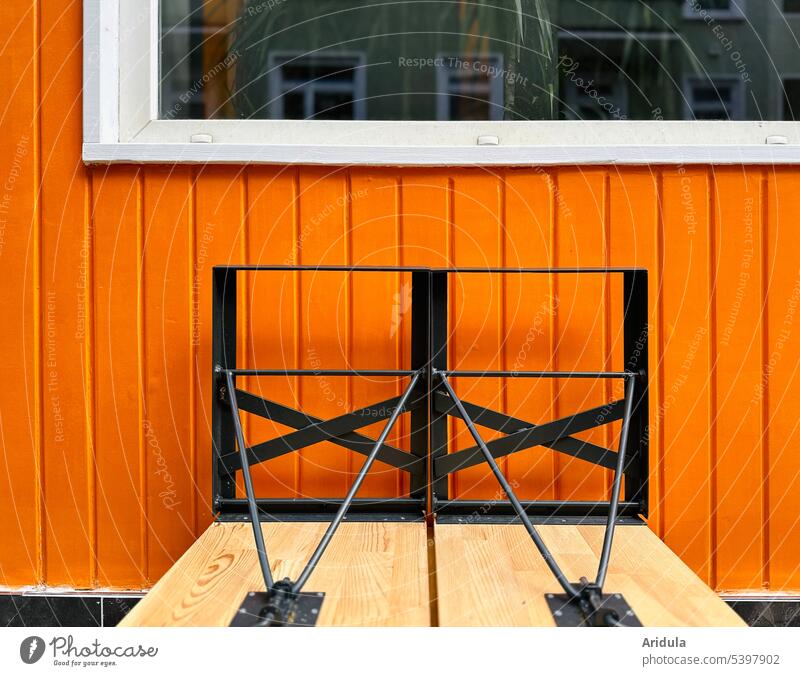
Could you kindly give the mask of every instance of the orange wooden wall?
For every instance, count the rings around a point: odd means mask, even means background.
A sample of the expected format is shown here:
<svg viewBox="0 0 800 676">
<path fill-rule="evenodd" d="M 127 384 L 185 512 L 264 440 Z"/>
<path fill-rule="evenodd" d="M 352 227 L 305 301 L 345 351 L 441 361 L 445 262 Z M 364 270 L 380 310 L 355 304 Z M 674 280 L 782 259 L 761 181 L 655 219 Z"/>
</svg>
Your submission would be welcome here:
<svg viewBox="0 0 800 676">
<path fill-rule="evenodd" d="M 219 262 L 504 265 L 637 265 L 651 270 L 651 527 L 707 581 L 720 590 L 800 590 L 800 452 L 798 442 L 800 262 L 793 249 L 800 215 L 800 168 L 713 167 L 411 170 L 242 167 L 84 167 L 81 161 L 81 3 L 1 2 L 3 103 L 0 113 L 0 297 L 2 301 L 0 431 L 3 458 L 0 475 L 0 584 L 138 588 L 152 583 L 209 522 L 210 269 Z M 615 366 L 620 315 L 615 283 L 511 279 L 485 287 L 467 279 L 454 295 L 452 359 L 464 366 L 511 368 L 528 341 L 524 367 Z M 353 278 L 343 286 L 294 277 L 284 286 L 255 283 L 242 293 L 243 321 L 254 328 L 241 344 L 247 362 L 334 366 L 349 358 L 364 368 L 408 363 L 403 278 L 388 274 L 373 282 Z M 472 398 L 539 421 L 608 400 L 610 386 L 486 382 L 459 385 Z M 341 493 L 359 461 L 321 445 L 299 456 L 282 458 L 259 472 L 258 487 L 282 495 Z M 603 496 L 609 475 L 535 449 L 507 459 L 503 465 L 525 496 Z M 395 383 L 277 383 L 270 395 L 291 402 L 295 396 L 320 417 L 397 392 Z M 477 467 L 452 479 L 461 495 L 492 497 L 496 491 Z M 368 480 L 366 494 L 403 494 L 405 479 L 384 468 Z M 276 432 L 266 422 L 247 425 L 253 439 Z M 613 444 L 614 431 L 595 431 L 596 441 Z M 461 299 L 477 304 L 477 312 L 458 314 Z M 452 428 L 459 445 L 464 431 Z"/>
</svg>

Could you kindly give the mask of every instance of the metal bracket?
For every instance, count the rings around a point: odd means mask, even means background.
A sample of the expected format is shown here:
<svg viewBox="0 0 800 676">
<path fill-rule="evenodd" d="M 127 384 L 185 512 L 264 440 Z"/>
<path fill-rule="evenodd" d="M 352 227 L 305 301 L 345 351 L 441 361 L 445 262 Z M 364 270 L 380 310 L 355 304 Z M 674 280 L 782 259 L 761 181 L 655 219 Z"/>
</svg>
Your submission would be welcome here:
<svg viewBox="0 0 800 676">
<path fill-rule="evenodd" d="M 601 588 L 582 577 L 579 583 L 573 585 L 580 589 L 578 598 L 570 597 L 566 594 L 557 594 L 547 593 L 545 597 L 557 627 L 641 627 L 642 624 L 623 596 L 617 593 L 603 594 Z"/>
<path fill-rule="evenodd" d="M 308 627 L 316 625 L 324 598 L 324 592 L 293 592 L 291 582 L 288 578 L 276 583 L 267 592 L 249 592 L 231 622 L 230 627 Z"/>
</svg>

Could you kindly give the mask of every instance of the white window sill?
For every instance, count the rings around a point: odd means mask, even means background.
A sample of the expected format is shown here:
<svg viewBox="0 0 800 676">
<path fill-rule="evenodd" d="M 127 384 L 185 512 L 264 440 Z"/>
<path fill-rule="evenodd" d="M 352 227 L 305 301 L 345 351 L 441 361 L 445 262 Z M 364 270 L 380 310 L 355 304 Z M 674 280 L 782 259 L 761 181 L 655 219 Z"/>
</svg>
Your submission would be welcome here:
<svg viewBox="0 0 800 676">
<path fill-rule="evenodd" d="M 412 146 L 278 145 L 224 143 L 84 143 L 82 160 L 91 164 L 113 163 L 202 164 L 290 164 L 323 165 L 414 166 L 487 166 L 597 164 L 637 165 L 678 164 L 800 164 L 800 145 L 707 145 L 527 146 Z"/>
</svg>

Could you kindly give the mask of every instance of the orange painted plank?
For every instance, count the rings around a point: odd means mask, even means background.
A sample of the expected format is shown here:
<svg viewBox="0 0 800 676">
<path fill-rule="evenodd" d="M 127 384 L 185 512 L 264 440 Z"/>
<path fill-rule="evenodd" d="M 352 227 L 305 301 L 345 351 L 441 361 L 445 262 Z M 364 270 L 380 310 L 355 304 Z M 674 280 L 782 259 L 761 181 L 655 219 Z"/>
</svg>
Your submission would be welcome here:
<svg viewBox="0 0 800 676">
<path fill-rule="evenodd" d="M 556 230 L 554 248 L 555 267 L 592 267 L 605 265 L 607 261 L 606 207 L 607 202 L 605 170 L 563 169 L 558 174 L 556 195 L 569 209 L 556 209 Z M 558 370 L 604 370 L 606 363 L 604 332 L 608 320 L 604 298 L 606 278 L 599 275 L 558 275 L 554 283 L 557 306 L 555 317 L 555 364 Z M 556 498 L 561 500 L 602 499 L 606 495 L 607 471 L 577 459 L 558 456 L 556 460 Z M 604 382 L 587 380 L 583 381 L 554 381 L 556 403 L 554 408 L 557 418 L 608 403 Z M 601 445 L 606 441 L 602 429 L 574 435 Z"/>
<path fill-rule="evenodd" d="M 151 581 L 159 578 L 194 539 L 194 527 L 197 508 L 194 478 L 197 468 L 196 452 L 190 427 L 194 419 L 191 389 L 193 383 L 191 305 L 192 256 L 191 251 L 191 170 L 185 167 L 171 168 L 146 168 L 143 173 L 143 258 L 141 274 L 143 279 L 142 343 L 143 347 L 144 381 L 142 443 L 145 459 L 147 575 Z"/>
<path fill-rule="evenodd" d="M 199 170 L 195 177 L 193 219 L 194 224 L 192 285 L 192 331 L 194 350 L 192 367 L 195 381 L 196 487 L 198 503 L 196 529 L 202 532 L 211 520 L 212 508 L 210 502 L 212 454 L 211 441 L 211 389 L 212 269 L 214 265 L 231 265 L 243 263 L 245 259 L 244 247 L 246 239 L 243 229 L 243 176 L 240 168 L 209 166 Z M 244 278 L 240 277 L 239 283 L 237 363 L 241 360 L 244 334 L 242 328 L 246 325 L 247 314 L 242 301 L 246 296 Z"/>
<path fill-rule="evenodd" d="M 796 409 L 800 387 L 798 368 L 800 361 L 800 330 L 798 312 L 800 301 L 800 266 L 794 253 L 796 245 L 796 225 L 800 216 L 800 198 L 796 172 L 791 170 L 769 171 L 768 197 L 769 203 L 767 228 L 768 330 L 766 348 L 762 357 L 767 391 L 760 388 L 754 393 L 765 408 L 768 430 L 769 448 L 765 459 L 767 479 L 766 519 L 767 543 L 767 582 L 771 590 L 800 590 L 800 563 L 797 544 L 800 539 L 800 527 L 796 507 L 800 498 L 800 465 L 797 450 L 800 439 L 799 421 Z"/>
<path fill-rule="evenodd" d="M 648 436 L 650 477 L 649 488 L 649 526 L 657 533 L 661 532 L 661 486 L 658 479 L 663 461 L 662 437 L 659 432 L 661 421 L 659 413 L 661 372 L 658 348 L 660 337 L 660 274 L 663 266 L 660 259 L 659 174 L 648 168 L 626 168 L 609 172 L 609 211 L 610 215 L 609 262 L 611 266 L 644 268 L 648 271 L 649 351 L 649 432 Z M 622 275 L 613 275 L 610 280 L 609 296 L 611 309 L 608 339 L 609 366 L 614 370 L 622 370 L 624 366 L 624 308 Z M 615 399 L 624 397 L 624 384 L 620 381 L 606 384 L 613 386 L 610 397 Z M 619 442 L 618 434 L 619 422 L 613 425 L 614 433 L 605 440 L 616 449 Z"/>
<path fill-rule="evenodd" d="M 452 183 L 447 172 L 438 170 L 403 169 L 400 179 L 400 196 L 398 208 L 401 219 L 401 242 L 400 265 L 411 266 L 415 265 L 445 267 L 451 263 L 451 203 Z"/>
<path fill-rule="evenodd" d="M 411 274 L 371 273 L 353 274 L 350 279 L 352 342 L 352 365 L 357 368 L 374 369 L 410 368 L 410 346 L 403 341 L 405 325 L 411 323 Z M 395 172 L 369 169 L 354 169 L 350 171 L 349 195 L 347 205 L 350 211 L 352 264 L 356 265 L 385 266 L 398 266 L 399 219 L 397 215 L 399 188 Z M 408 493 L 409 485 L 406 474 L 383 463 L 375 462 L 359 493 L 361 497 L 393 496 Z M 353 407 L 359 407 L 398 396 L 410 381 L 406 378 L 353 378 L 352 387 Z M 387 440 L 389 444 L 409 450 L 407 434 L 409 415 L 403 415 Z M 386 423 L 382 422 L 359 429 L 361 434 L 377 439 Z M 353 459 L 353 469 L 358 470 L 364 461 L 359 457 Z"/>
<path fill-rule="evenodd" d="M 662 201 L 665 226 L 663 284 L 664 340 L 664 397 L 662 406 L 664 441 L 664 496 L 665 542 L 704 580 L 709 582 L 711 570 L 711 522 L 710 518 L 712 449 L 709 432 L 710 362 L 709 358 L 710 344 L 709 201 L 708 172 L 702 168 L 681 169 L 664 172 Z"/>
<path fill-rule="evenodd" d="M 140 425 L 139 357 L 140 353 L 139 313 L 140 227 L 141 186 L 139 171 L 129 168 L 93 169 L 94 274 L 95 361 L 96 425 L 95 431 L 97 475 L 97 556 L 98 584 L 105 586 L 142 587 L 146 578 L 146 565 L 142 539 L 143 509 Z"/>
<path fill-rule="evenodd" d="M 548 267 L 550 263 L 554 208 L 564 208 L 555 203 L 553 174 L 540 170 L 520 169 L 507 171 L 505 193 L 505 254 L 507 267 Z M 505 369 L 516 371 L 553 369 L 552 322 L 556 308 L 551 286 L 552 279 L 546 275 L 507 275 L 505 283 L 505 299 L 504 353 Z M 541 446 L 511 455 L 507 459 L 508 478 L 521 500 L 553 499 L 554 452 Z M 551 383 L 545 380 L 509 379 L 505 383 L 507 413 L 537 425 L 553 419 Z"/>
<path fill-rule="evenodd" d="M 301 368 L 318 369 L 345 368 L 352 355 L 349 316 L 350 307 L 347 276 L 337 272 L 303 273 L 300 278 L 300 325 L 302 329 L 299 360 Z M 349 263 L 351 246 L 346 205 L 346 173 L 325 168 L 301 169 L 300 178 L 300 221 L 308 233 L 299 252 L 300 262 L 305 265 L 333 265 Z M 351 452 L 325 442 L 300 451 L 300 486 L 302 495 L 314 497 L 342 497 L 350 483 L 348 475 L 352 467 Z M 300 387 L 302 409 L 320 418 L 327 419 L 347 412 L 351 405 L 352 395 L 348 378 L 321 376 L 303 377 Z"/>
<path fill-rule="evenodd" d="M 716 503 L 715 522 L 715 587 L 725 590 L 758 589 L 762 584 L 763 523 L 761 406 L 751 393 L 761 384 L 762 335 L 758 328 L 762 320 L 762 173 L 759 169 L 719 168 L 713 171 L 714 236 L 716 273 L 715 294 L 715 386 L 716 390 L 714 494 Z"/>
<path fill-rule="evenodd" d="M 41 468 L 39 464 L 41 412 L 41 345 L 38 278 L 41 232 L 36 201 L 38 155 L 37 128 L 35 16 L 28 3 L 0 3 L 0 53 L 4 66 L 0 71 L 0 86 L 8 94 L 0 120 L 0 259 L 4 282 L 0 291 L 0 309 L 9 324 L 0 334 L 0 353 L 6 356 L 0 368 L 4 384 L 0 394 L 0 510 L 7 515 L 0 533 L 0 585 L 12 586 L 41 583 L 43 556 L 41 527 Z"/>
<path fill-rule="evenodd" d="M 450 331 L 451 369 L 503 370 L 502 330 L 505 278 L 499 275 L 467 274 L 450 276 Z M 502 267 L 504 259 L 504 235 L 502 219 L 504 192 L 501 177 L 483 170 L 464 170 L 454 174 L 453 198 L 453 242 L 455 267 Z M 501 499 L 499 485 L 486 465 L 466 469 L 453 474 L 451 486 L 455 497 L 466 499 Z M 453 380 L 454 390 L 463 400 L 493 409 L 503 409 L 505 401 L 503 381 L 495 378 L 458 378 Z M 462 422 L 451 418 L 450 452 L 473 446 L 475 442 Z M 487 441 L 499 437 L 499 433 L 479 428 L 482 437 Z M 506 463 L 504 458 L 499 464 L 504 471 Z"/>
<path fill-rule="evenodd" d="M 91 291 L 93 248 L 87 221 L 88 188 L 86 170 L 81 161 L 82 110 L 80 92 L 82 84 L 82 54 L 78 46 L 82 28 L 82 7 L 78 4 L 41 4 L 41 113 L 43 254 L 42 259 L 42 317 L 44 337 L 43 372 L 44 389 L 43 448 L 46 510 L 45 519 L 46 551 L 45 580 L 48 584 L 87 587 L 95 584 L 94 548 L 95 528 L 94 470 L 91 431 L 93 427 L 91 361 L 92 356 Z"/>
<path fill-rule="evenodd" d="M 261 167 L 253 167 L 247 174 L 248 209 L 248 263 L 290 265 L 296 263 L 305 233 L 300 229 L 297 217 L 298 173 L 296 169 Z M 297 289 L 299 275 L 274 272 L 261 272 L 246 274 L 250 312 L 250 323 L 247 336 L 247 351 L 241 364 L 254 368 L 298 368 L 297 343 L 299 339 L 297 321 L 298 302 Z M 288 454 L 252 468 L 255 491 L 260 495 L 289 498 L 298 496 L 298 475 L 299 459 L 296 454 Z M 259 396 L 296 408 L 298 404 L 299 378 L 269 378 L 247 378 L 247 388 Z M 255 416 L 249 416 L 248 437 L 254 444 L 294 431 L 286 427 Z"/>
</svg>

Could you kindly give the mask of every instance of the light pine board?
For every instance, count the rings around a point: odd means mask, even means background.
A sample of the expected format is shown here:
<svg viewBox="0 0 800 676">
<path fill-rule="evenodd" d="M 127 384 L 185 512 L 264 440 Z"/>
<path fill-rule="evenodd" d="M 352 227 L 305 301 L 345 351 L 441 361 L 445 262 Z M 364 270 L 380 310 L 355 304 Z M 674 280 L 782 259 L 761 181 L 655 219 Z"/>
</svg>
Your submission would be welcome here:
<svg viewBox="0 0 800 676">
<path fill-rule="evenodd" d="M 430 622 L 426 527 L 424 523 L 350 522 L 341 525 L 303 590 L 326 592 L 318 626 L 428 626 Z M 120 626 L 227 626 L 248 591 L 264 590 L 250 523 L 215 523 L 209 527 L 122 622 Z M 275 579 L 296 578 L 322 536 L 327 523 L 268 523 L 262 526 Z"/>
<path fill-rule="evenodd" d="M 444 626 L 554 626 L 553 620 L 544 598 L 544 593 L 561 593 L 560 588 L 522 525 L 473 525 L 435 525 L 435 534 L 439 625 Z M 617 527 L 605 590 L 622 593 L 644 626 L 744 626 L 744 622 L 662 542 L 645 526 Z M 576 582 L 582 575 L 594 580 L 604 532 L 604 526 L 572 526 L 559 525 L 537 527 L 568 578 Z"/>
</svg>

